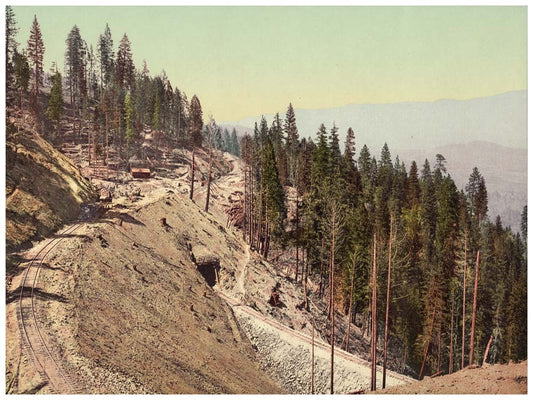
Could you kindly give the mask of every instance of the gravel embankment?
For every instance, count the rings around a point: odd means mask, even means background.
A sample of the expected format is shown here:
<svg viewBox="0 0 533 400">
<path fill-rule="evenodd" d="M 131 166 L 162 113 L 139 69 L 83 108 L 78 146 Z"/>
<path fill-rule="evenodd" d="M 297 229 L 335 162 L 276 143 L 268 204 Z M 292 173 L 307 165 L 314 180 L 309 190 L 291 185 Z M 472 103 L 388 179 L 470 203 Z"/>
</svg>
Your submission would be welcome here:
<svg viewBox="0 0 533 400">
<path fill-rule="evenodd" d="M 238 306 L 233 308 L 235 314 L 241 326 L 248 336 L 253 345 L 257 347 L 261 364 L 289 393 L 298 394 L 310 394 L 311 370 L 311 344 L 297 336 L 281 330 L 249 314 L 244 308 Z M 360 364 L 340 356 L 336 353 L 334 358 L 335 362 L 334 377 L 334 393 L 344 394 L 364 389 L 368 389 L 370 385 L 370 366 Z M 314 392 L 318 394 L 330 393 L 330 354 L 329 350 L 315 346 L 314 353 Z M 387 374 L 388 387 L 406 383 Z M 381 369 L 378 368 L 377 380 L 381 383 Z"/>
</svg>

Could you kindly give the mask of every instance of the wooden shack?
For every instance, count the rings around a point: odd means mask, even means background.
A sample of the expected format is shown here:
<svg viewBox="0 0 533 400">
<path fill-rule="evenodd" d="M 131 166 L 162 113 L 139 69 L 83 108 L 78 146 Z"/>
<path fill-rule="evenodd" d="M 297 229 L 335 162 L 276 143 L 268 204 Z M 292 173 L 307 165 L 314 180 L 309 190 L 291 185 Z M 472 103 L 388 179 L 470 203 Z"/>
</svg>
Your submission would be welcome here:
<svg viewBox="0 0 533 400">
<path fill-rule="evenodd" d="M 148 179 L 152 176 L 151 175 L 150 169 L 146 168 L 131 168 L 131 175 L 134 177 L 132 178 Z"/>
</svg>

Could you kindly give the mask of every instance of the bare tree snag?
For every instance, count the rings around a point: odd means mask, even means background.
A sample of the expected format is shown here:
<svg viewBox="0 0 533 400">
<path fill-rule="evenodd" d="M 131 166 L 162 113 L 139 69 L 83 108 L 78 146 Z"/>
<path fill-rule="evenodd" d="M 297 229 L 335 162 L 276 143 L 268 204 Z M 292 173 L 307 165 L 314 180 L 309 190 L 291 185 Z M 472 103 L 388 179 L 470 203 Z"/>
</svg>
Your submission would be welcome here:
<svg viewBox="0 0 533 400">
<path fill-rule="evenodd" d="M 256 235 L 256 241 L 258 253 L 260 251 L 261 241 L 262 223 L 263 209 L 262 211 L 263 199 L 263 174 L 261 173 L 259 189 L 260 189 L 259 196 L 258 218 L 258 223 Z"/>
<path fill-rule="evenodd" d="M 109 137 L 108 130 L 108 111 L 106 106 L 105 119 L 105 130 L 106 136 L 105 134 L 106 146 L 106 179 L 109 179 L 109 142 L 108 135 Z"/>
<path fill-rule="evenodd" d="M 331 332 L 331 373 L 330 390 L 330 394 L 334 394 L 334 339 L 334 314 L 335 310 L 334 303 L 334 282 L 335 260 L 335 236 L 336 228 L 335 224 L 336 214 L 336 204 L 334 200 L 332 208 L 332 241 L 331 246 L 332 246 L 330 262 L 330 292 Z"/>
<path fill-rule="evenodd" d="M 454 320 L 454 305 L 455 303 L 454 298 L 455 294 L 456 293 L 452 292 L 451 299 L 452 299 L 451 318 L 450 336 L 449 357 L 449 374 L 453 374 L 453 356 L 454 352 L 453 345 Z"/>
<path fill-rule="evenodd" d="M 461 369 L 465 368 L 464 367 L 465 343 L 466 308 L 466 287 L 467 265 L 467 231 L 465 228 L 464 251 L 464 259 L 463 282 L 463 299 L 462 322 L 462 338 L 461 361 Z"/>
<path fill-rule="evenodd" d="M 475 277 L 474 290 L 473 308 L 472 313 L 472 320 L 471 331 L 470 344 L 469 365 L 472 365 L 473 361 L 474 351 L 475 327 L 475 323 L 477 303 L 477 294 L 479 274 L 479 264 L 480 250 L 477 251 Z"/>
<path fill-rule="evenodd" d="M 486 360 L 488 356 L 489 350 L 493 340 L 493 335 L 491 335 L 486 347 L 486 349 L 484 355 L 483 361 L 481 365 L 485 364 Z"/>
<path fill-rule="evenodd" d="M 314 394 L 314 341 L 315 325 L 315 321 L 313 316 L 312 319 L 312 339 L 311 358 L 311 394 Z"/>
<path fill-rule="evenodd" d="M 248 181 L 247 176 L 248 176 L 247 172 L 247 168 L 245 166 L 244 171 L 244 201 L 243 214 L 244 212 L 243 219 L 243 225 L 242 230 L 243 238 L 244 242 L 246 242 L 247 230 L 247 226 L 248 198 L 247 187 Z"/>
<path fill-rule="evenodd" d="M 207 189 L 205 211 L 207 213 L 209 209 L 210 192 L 211 184 L 212 162 L 212 137 L 213 133 L 212 133 L 214 122 L 212 116 L 208 127 L 209 135 L 209 165 L 208 170 Z"/>
<path fill-rule="evenodd" d="M 385 321 L 384 344 L 384 355 L 383 364 L 382 385 L 383 390 L 386 385 L 386 378 L 387 356 L 388 330 L 389 320 L 389 313 L 390 291 L 391 270 L 392 256 L 392 243 L 393 221 L 393 217 L 391 212 L 390 217 L 390 225 L 388 257 L 388 266 L 387 283 L 386 306 Z"/>
<path fill-rule="evenodd" d="M 193 200 L 194 190 L 195 170 L 195 151 L 194 147 L 192 151 L 191 166 L 191 178 L 190 195 L 190 199 Z"/>
<path fill-rule="evenodd" d="M 253 202 L 253 171 L 251 165 L 249 168 L 249 183 L 250 187 L 249 204 L 249 224 L 248 222 L 249 228 L 249 243 L 250 247 L 253 247 L 253 241 L 254 237 L 253 230 L 253 213 L 254 209 Z"/>
<path fill-rule="evenodd" d="M 426 346 L 424 353 L 423 359 L 418 379 L 421 379 L 424 369 L 427 356 L 429 351 L 429 347 L 431 342 L 432 334 L 434 326 L 435 319 L 437 308 L 436 294 L 435 296 L 435 301 L 433 313 L 430 328 Z"/>
<path fill-rule="evenodd" d="M 91 162 L 91 130 L 89 127 L 88 132 L 87 138 L 88 142 L 88 164 L 90 168 Z"/>
<path fill-rule="evenodd" d="M 305 259 L 305 265 L 303 281 L 304 297 L 304 307 L 307 311 L 309 309 L 307 293 L 307 287 L 308 273 L 309 269 L 308 256 L 306 256 Z"/>
<path fill-rule="evenodd" d="M 299 201 L 298 196 L 298 191 L 296 190 L 297 194 L 296 195 L 296 264 L 295 279 L 295 283 L 299 282 L 298 281 L 299 267 L 299 231 L 298 233 L 299 225 L 298 205 Z M 303 272 L 302 270 L 302 274 L 303 276 Z"/>
<path fill-rule="evenodd" d="M 323 275 L 323 257 L 324 241 L 324 237 L 322 237 L 320 255 L 320 274 L 319 293 L 319 294 L 321 298 L 324 292 Z"/>
<path fill-rule="evenodd" d="M 374 231 L 373 256 L 372 281 L 372 317 L 371 350 L 371 391 L 376 391 L 376 364 L 377 330 L 377 285 L 376 287 L 377 279 L 377 251 L 376 234 Z"/>
<path fill-rule="evenodd" d="M 442 314 L 440 309 L 439 307 L 438 322 L 439 320 L 438 329 L 438 335 L 437 354 L 437 371 L 440 371 L 441 359 L 441 352 L 442 332 L 442 318 L 441 320 Z"/>
<path fill-rule="evenodd" d="M 346 345 L 345 349 L 348 353 L 349 351 L 349 347 L 350 331 L 352 314 L 353 294 L 354 282 L 355 274 L 356 258 L 357 252 L 357 248 L 355 245 L 354 251 L 352 267 L 352 274 L 351 278 L 350 295 L 349 307 L 348 316 L 348 325 L 346 337 Z"/>
</svg>

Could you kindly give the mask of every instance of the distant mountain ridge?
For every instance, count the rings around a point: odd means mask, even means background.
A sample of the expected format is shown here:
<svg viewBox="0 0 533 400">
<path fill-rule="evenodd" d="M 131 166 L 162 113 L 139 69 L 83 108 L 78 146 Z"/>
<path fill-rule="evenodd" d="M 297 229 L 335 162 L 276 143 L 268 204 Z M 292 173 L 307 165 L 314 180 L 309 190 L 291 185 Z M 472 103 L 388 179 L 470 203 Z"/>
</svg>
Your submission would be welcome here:
<svg viewBox="0 0 533 400">
<path fill-rule="evenodd" d="M 383 104 L 351 105 L 328 109 L 295 109 L 296 119 L 300 137 L 315 139 L 320 124 L 324 123 L 329 130 L 334 124 L 338 127 L 342 152 L 347 129 L 352 127 L 356 135 L 356 153 L 365 144 L 369 147 L 371 154 L 378 157 L 385 141 L 394 157 L 398 154 L 408 169 L 412 160 L 416 161 L 420 169 L 426 157 L 433 167 L 436 154 L 440 153 L 446 158 L 448 170 L 459 189 L 463 189 L 474 166 L 478 167 L 486 181 L 489 198 L 489 215 L 492 220 L 499 214 L 505 226 L 510 225 L 514 231 L 519 232 L 521 208 L 527 204 L 527 90 L 519 90 L 488 97 L 465 100 L 453 100 L 445 99 L 432 102 L 412 102 Z M 261 115 L 234 122 L 221 122 L 221 126 L 231 130 L 234 126 L 241 136 L 246 132 L 253 134 L 254 123 L 260 121 Z M 266 114 L 269 126 L 275 114 Z M 284 118 L 286 110 L 280 110 L 280 118 Z"/>
<path fill-rule="evenodd" d="M 335 108 L 323 109 L 295 109 L 296 119 L 300 137 L 310 137 L 314 139 L 321 123 L 325 124 L 328 131 L 335 124 L 339 129 L 340 140 L 343 144 L 348 127 L 352 127 L 356 135 L 356 142 L 359 147 L 366 143 L 373 153 L 379 150 L 386 141 L 391 149 L 426 149 L 439 146 L 465 143 L 477 140 L 491 142 L 505 146 L 527 149 L 527 90 L 508 92 L 494 96 L 464 100 L 453 100 L 445 99 L 432 102 L 410 102 L 383 104 L 353 104 Z M 253 133 L 254 122 L 260 122 L 261 116 L 255 116 L 232 122 L 220 122 L 225 126 L 237 127 L 239 133 L 246 131 Z M 265 114 L 268 124 L 272 121 L 274 114 Z M 278 112 L 283 119 L 286 108 Z"/>
<path fill-rule="evenodd" d="M 521 211 L 527 203 L 527 150 L 508 147 L 484 141 L 475 141 L 467 143 L 435 147 L 428 150 L 406 150 L 392 151 L 392 155 L 398 154 L 401 161 L 405 162 L 407 170 L 414 159 L 420 170 L 426 158 L 433 169 L 436 154 L 442 154 L 445 158 L 448 172 L 454 180 L 459 190 L 464 189 L 474 167 L 478 167 L 485 179 L 488 193 L 489 205 L 488 215 L 493 222 L 498 214 L 502 218 L 503 226 L 510 226 L 516 232 L 520 232 Z"/>
</svg>

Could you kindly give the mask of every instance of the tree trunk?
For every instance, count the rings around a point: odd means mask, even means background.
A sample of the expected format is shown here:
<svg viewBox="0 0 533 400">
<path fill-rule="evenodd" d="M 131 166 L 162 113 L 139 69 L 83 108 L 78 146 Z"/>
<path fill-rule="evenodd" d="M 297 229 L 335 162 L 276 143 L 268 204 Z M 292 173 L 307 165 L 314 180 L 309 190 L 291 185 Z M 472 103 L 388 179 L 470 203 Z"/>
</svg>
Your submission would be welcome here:
<svg viewBox="0 0 533 400">
<path fill-rule="evenodd" d="M 320 255 L 320 274 L 319 293 L 319 294 L 321 298 L 324 292 L 323 273 L 323 257 L 324 241 L 324 237 L 322 237 Z"/>
<path fill-rule="evenodd" d="M 354 251 L 352 267 L 352 274 L 351 278 L 350 295 L 349 307 L 348 316 L 348 325 L 346 337 L 346 345 L 345 349 L 348 353 L 349 351 L 349 347 L 350 331 L 352 314 L 353 294 L 354 282 L 355 272 L 356 260 L 357 248 L 355 245 Z"/>
<path fill-rule="evenodd" d="M 476 259 L 476 269 L 475 274 L 474 293 L 473 305 L 472 316 L 472 320 L 471 331 L 470 344 L 469 365 L 472 365 L 473 361 L 474 353 L 475 327 L 475 323 L 477 303 L 478 277 L 479 279 L 479 262 L 480 252 L 478 249 Z"/>
<path fill-rule="evenodd" d="M 488 351 L 489 353 L 490 346 L 493 340 L 493 335 L 491 335 L 489 341 L 488 341 L 486 349 L 484 355 L 483 361 L 481 365 L 485 364 L 486 360 L 488 356 Z"/>
<path fill-rule="evenodd" d="M 249 241 L 250 247 L 253 247 L 254 236 L 253 225 L 253 214 L 254 210 L 253 199 L 253 170 L 252 166 L 249 166 L 250 186 L 249 207 Z"/>
<path fill-rule="evenodd" d="M 296 190 L 297 194 L 296 195 L 296 264 L 295 279 L 295 283 L 299 282 L 298 281 L 299 265 L 299 230 L 298 232 L 299 225 L 298 204 L 299 201 L 298 196 L 298 190 Z"/>
<path fill-rule="evenodd" d="M 314 345 L 314 344 L 315 322 L 314 317 L 310 317 L 312 318 L 312 339 L 311 358 L 311 394 L 314 394 Z"/>
<path fill-rule="evenodd" d="M 207 213 L 209 209 L 210 193 L 211 185 L 212 159 L 211 151 L 210 149 L 209 162 L 208 178 L 207 185 L 207 192 L 206 197 L 205 212 Z"/>
<path fill-rule="evenodd" d="M 269 232 L 269 228 L 268 211 L 268 202 L 265 206 L 265 218 L 264 231 L 264 235 L 262 253 L 263 257 L 267 260 L 268 254 Z M 268 198 L 268 193 L 267 191 L 266 197 Z"/>
<path fill-rule="evenodd" d="M 207 191 L 206 197 L 205 212 L 207 213 L 209 209 L 210 192 L 211 186 L 212 161 L 212 139 L 211 141 L 212 135 L 212 131 L 211 122 L 208 131 L 209 129 L 209 168 L 208 172 Z"/>
<path fill-rule="evenodd" d="M 440 308 L 439 310 L 438 319 L 439 323 L 438 334 L 437 356 L 437 371 L 440 371 L 441 359 L 441 348 L 442 324 L 442 319 L 441 321 L 442 314 Z"/>
<path fill-rule="evenodd" d="M 435 302 L 434 307 L 430 329 L 426 346 L 424 353 L 423 359 L 418 379 L 421 379 L 424 369 L 427 356 L 429 351 L 429 347 L 431 342 L 432 335 L 435 319 L 437 308 L 437 302 L 435 297 Z"/>
<path fill-rule="evenodd" d="M 258 220 L 256 243 L 257 243 L 257 251 L 260 252 L 261 240 L 262 222 L 263 206 L 262 208 L 263 194 L 263 175 L 261 172 L 260 183 L 260 188 L 259 186 L 260 191 L 259 195 Z"/>
<path fill-rule="evenodd" d="M 384 343 L 384 354 L 383 365 L 382 386 L 383 390 L 386 386 L 386 379 L 387 357 L 388 331 L 389 321 L 389 313 L 390 291 L 391 270 L 392 256 L 392 244 L 393 218 L 391 212 L 390 219 L 389 249 L 388 258 L 388 268 L 387 283 L 386 306 L 385 322 Z"/>
<path fill-rule="evenodd" d="M 243 232 L 242 231 L 243 236 L 243 240 L 246 244 L 247 230 L 247 212 L 248 200 L 247 195 L 248 197 L 247 188 L 248 181 L 247 176 L 247 169 L 245 166 L 244 171 L 244 191 L 243 218 L 243 224 L 242 228 Z"/>
<path fill-rule="evenodd" d="M 90 168 L 91 162 L 91 130 L 89 127 L 88 132 L 88 164 Z"/>
<path fill-rule="evenodd" d="M 454 302 L 455 304 L 454 297 L 454 292 L 452 292 L 451 299 L 452 299 L 451 318 L 450 336 L 449 357 L 449 372 L 447 373 L 452 374 L 453 372 L 453 342 L 454 322 Z"/>
<path fill-rule="evenodd" d="M 308 269 L 309 266 L 308 261 L 308 254 L 305 258 L 305 265 L 303 281 L 304 297 L 304 307 L 307 311 L 309 308 L 308 304 L 307 291 Z"/>
<path fill-rule="evenodd" d="M 467 231 L 465 228 L 464 251 L 464 262 L 463 285 L 463 299 L 462 322 L 462 339 L 461 362 L 461 369 L 465 368 L 464 367 L 465 343 L 465 339 L 466 309 L 466 282 L 467 260 Z"/>
<path fill-rule="evenodd" d="M 195 170 L 195 152 L 194 147 L 192 151 L 191 168 L 191 178 L 190 195 L 190 199 L 194 201 L 193 199 L 194 191 Z"/>
<path fill-rule="evenodd" d="M 371 391 L 376 391 L 376 358 L 377 336 L 377 269 L 377 252 L 376 233 L 374 233 L 373 256 L 372 281 L 372 315 L 371 352 Z"/>
<path fill-rule="evenodd" d="M 109 146 L 108 135 L 108 112 L 106 109 L 105 118 L 105 130 L 106 136 L 105 134 L 106 144 L 106 179 L 109 179 L 109 175 L 108 162 L 109 154 L 108 150 Z"/>
<path fill-rule="evenodd" d="M 335 260 L 335 234 L 336 228 L 335 224 L 336 212 L 336 205 L 334 201 L 332 209 L 332 241 L 331 243 L 332 247 L 330 259 L 330 300 L 331 340 L 331 373 L 330 390 L 330 394 L 334 394 L 334 346 L 335 342 L 334 337 L 334 314 L 335 310 L 334 303 L 334 282 Z"/>
</svg>

